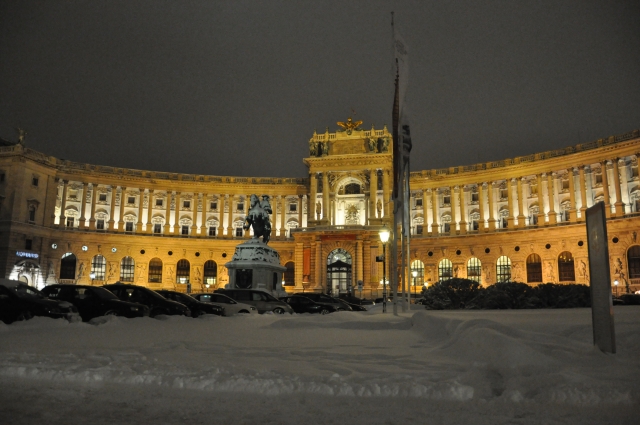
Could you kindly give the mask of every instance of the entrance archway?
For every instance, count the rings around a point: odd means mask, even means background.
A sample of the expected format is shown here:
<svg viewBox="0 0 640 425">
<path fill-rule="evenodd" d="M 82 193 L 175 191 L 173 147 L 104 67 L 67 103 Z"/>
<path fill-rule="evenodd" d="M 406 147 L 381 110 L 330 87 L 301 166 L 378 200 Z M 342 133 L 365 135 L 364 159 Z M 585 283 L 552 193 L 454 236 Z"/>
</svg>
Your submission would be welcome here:
<svg viewBox="0 0 640 425">
<path fill-rule="evenodd" d="M 340 293 L 346 293 L 351 291 L 352 265 L 352 259 L 350 254 L 346 250 L 339 248 L 332 251 L 327 258 L 327 285 L 326 283 L 327 292 L 336 296 Z"/>
</svg>

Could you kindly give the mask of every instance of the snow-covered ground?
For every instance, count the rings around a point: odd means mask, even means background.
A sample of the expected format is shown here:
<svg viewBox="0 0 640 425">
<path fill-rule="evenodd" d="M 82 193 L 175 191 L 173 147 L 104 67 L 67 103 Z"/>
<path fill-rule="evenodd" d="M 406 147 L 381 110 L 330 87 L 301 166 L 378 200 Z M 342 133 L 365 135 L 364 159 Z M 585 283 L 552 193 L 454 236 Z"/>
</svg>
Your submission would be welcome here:
<svg viewBox="0 0 640 425">
<path fill-rule="evenodd" d="M 344 423 L 353 424 L 640 424 L 640 306 L 616 306 L 615 311 L 617 355 L 604 354 L 592 345 L 591 313 L 590 309 L 438 312 L 421 310 L 394 316 L 375 307 L 367 313 L 337 313 L 329 315 L 269 315 L 224 317 L 140 319 L 100 318 L 86 324 L 39 318 L 7 326 L 0 323 L 0 424 L 322 424 Z"/>
</svg>

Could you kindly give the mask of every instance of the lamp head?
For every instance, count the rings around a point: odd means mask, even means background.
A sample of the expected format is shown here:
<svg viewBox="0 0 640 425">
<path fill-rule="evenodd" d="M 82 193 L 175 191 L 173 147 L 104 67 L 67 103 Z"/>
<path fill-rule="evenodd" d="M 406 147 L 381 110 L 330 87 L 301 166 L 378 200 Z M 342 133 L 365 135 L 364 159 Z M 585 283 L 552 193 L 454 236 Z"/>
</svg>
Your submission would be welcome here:
<svg viewBox="0 0 640 425">
<path fill-rule="evenodd" d="M 96 275 L 96 274 L 97 273 L 94 272 L 90 273 L 90 279 L 93 280 L 95 279 Z"/>
<path fill-rule="evenodd" d="M 618 286 L 619 282 L 618 280 L 615 280 L 614 283 L 615 286 Z"/>
<path fill-rule="evenodd" d="M 411 272 L 413 277 L 416 278 L 418 274 L 418 271 L 416 270 L 414 270 Z"/>
<path fill-rule="evenodd" d="M 383 244 L 386 244 L 388 241 L 390 236 L 390 232 L 388 228 L 387 228 L 385 224 L 381 230 L 380 228 L 379 235 L 380 239 Z"/>
</svg>

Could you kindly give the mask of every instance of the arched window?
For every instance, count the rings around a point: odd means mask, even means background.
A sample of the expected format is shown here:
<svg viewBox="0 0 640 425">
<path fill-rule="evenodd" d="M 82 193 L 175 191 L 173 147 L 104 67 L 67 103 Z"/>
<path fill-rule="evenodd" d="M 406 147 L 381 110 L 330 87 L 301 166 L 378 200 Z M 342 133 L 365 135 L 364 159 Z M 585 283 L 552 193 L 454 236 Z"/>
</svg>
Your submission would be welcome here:
<svg viewBox="0 0 640 425">
<path fill-rule="evenodd" d="M 120 282 L 133 282 L 134 278 L 135 262 L 132 257 L 127 256 L 122 258 L 121 262 L 120 275 Z"/>
<path fill-rule="evenodd" d="M 101 281 L 105 281 L 106 266 L 106 262 L 105 258 L 101 255 L 97 255 L 93 257 L 91 265 L 91 273 L 96 275 L 93 279 Z"/>
<path fill-rule="evenodd" d="M 346 195 L 360 194 L 361 192 L 361 188 L 360 184 L 356 183 L 350 183 L 345 186 L 344 193 Z"/>
<path fill-rule="evenodd" d="M 635 279 L 640 278 L 640 246 L 636 245 L 631 246 L 627 252 L 628 276 L 631 279 Z"/>
<path fill-rule="evenodd" d="M 217 266 L 216 262 L 212 260 L 207 260 L 204 265 L 204 284 L 209 285 L 215 286 L 217 283 Z"/>
<path fill-rule="evenodd" d="M 424 263 L 420 260 L 414 260 L 411 264 L 411 271 L 410 282 L 414 287 L 414 291 L 417 287 L 421 287 L 424 283 Z M 416 272 L 416 276 L 414 278 L 414 272 Z"/>
<path fill-rule="evenodd" d="M 509 282 L 511 278 L 511 262 L 508 256 L 502 256 L 498 258 L 496 265 L 496 282 Z"/>
<path fill-rule="evenodd" d="M 163 264 L 161 259 L 157 258 L 153 258 L 149 263 L 148 274 L 148 281 L 151 283 L 161 283 L 162 281 Z"/>
<path fill-rule="evenodd" d="M 76 269 L 76 257 L 73 253 L 69 252 L 63 255 L 61 260 L 60 269 L 60 279 L 75 279 Z"/>
<path fill-rule="evenodd" d="M 472 256 L 467 262 L 467 279 L 475 281 L 481 284 L 482 282 L 482 274 L 481 261 L 477 258 Z"/>
<path fill-rule="evenodd" d="M 284 285 L 287 286 L 295 286 L 295 263 L 290 261 L 285 264 L 286 270 L 284 273 Z"/>
<path fill-rule="evenodd" d="M 540 256 L 536 254 L 530 254 L 527 258 L 526 262 L 527 276 L 527 282 L 529 283 L 542 282 L 542 265 Z"/>
<path fill-rule="evenodd" d="M 453 275 L 452 274 L 452 263 L 449 259 L 444 259 L 439 262 L 438 269 L 438 275 L 439 281 L 443 281 L 451 279 Z"/>
<path fill-rule="evenodd" d="M 189 283 L 190 273 L 190 265 L 189 261 L 185 259 L 178 260 L 176 271 L 176 279 L 177 283 L 184 284 Z"/>
<path fill-rule="evenodd" d="M 563 251 L 558 257 L 558 262 L 559 282 L 575 282 L 575 275 L 574 260 L 572 254 L 568 251 Z"/>
</svg>

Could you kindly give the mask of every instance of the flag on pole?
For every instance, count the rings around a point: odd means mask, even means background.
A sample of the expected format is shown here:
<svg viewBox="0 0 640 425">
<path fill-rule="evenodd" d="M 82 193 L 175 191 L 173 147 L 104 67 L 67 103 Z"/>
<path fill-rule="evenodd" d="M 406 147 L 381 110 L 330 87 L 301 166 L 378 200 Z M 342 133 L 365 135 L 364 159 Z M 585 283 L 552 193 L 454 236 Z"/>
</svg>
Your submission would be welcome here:
<svg viewBox="0 0 640 425">
<path fill-rule="evenodd" d="M 401 175 L 403 172 L 403 150 L 401 138 L 402 124 L 409 125 L 406 121 L 405 99 L 408 83 L 408 49 L 402 37 L 393 24 L 392 20 L 394 43 L 394 54 L 396 69 L 395 89 L 392 121 L 393 127 L 392 131 L 393 137 L 393 169 L 393 174 L 394 180 L 392 196 L 394 200 L 398 199 L 402 190 Z"/>
</svg>

